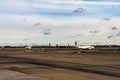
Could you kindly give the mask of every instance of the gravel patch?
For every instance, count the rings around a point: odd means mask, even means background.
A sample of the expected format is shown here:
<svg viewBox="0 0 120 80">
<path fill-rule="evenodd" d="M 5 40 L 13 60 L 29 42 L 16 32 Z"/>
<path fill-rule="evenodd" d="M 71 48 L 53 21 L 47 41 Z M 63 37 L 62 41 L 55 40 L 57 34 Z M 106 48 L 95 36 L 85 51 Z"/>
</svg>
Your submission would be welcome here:
<svg viewBox="0 0 120 80">
<path fill-rule="evenodd" d="M 42 78 L 35 76 L 34 76 L 27 74 L 22 73 L 14 71 L 4 69 L 0 69 L 0 80 L 50 80 L 48 79 Z"/>
</svg>

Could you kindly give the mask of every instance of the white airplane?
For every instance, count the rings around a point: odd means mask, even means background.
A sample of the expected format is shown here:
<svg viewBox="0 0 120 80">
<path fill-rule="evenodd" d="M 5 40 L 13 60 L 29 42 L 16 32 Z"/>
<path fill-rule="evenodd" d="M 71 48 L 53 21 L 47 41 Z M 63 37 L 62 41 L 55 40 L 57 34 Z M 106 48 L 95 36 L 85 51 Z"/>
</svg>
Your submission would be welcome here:
<svg viewBox="0 0 120 80">
<path fill-rule="evenodd" d="M 31 46 L 27 46 L 25 47 L 27 50 L 31 50 L 33 48 Z"/>
<path fill-rule="evenodd" d="M 77 47 L 77 48 L 86 49 L 94 49 L 94 46 L 88 45 L 80 45 L 78 46 Z"/>
<path fill-rule="evenodd" d="M 75 40 L 75 46 L 76 48 L 87 49 L 94 49 L 94 46 L 90 45 L 77 45 L 77 42 Z"/>
</svg>

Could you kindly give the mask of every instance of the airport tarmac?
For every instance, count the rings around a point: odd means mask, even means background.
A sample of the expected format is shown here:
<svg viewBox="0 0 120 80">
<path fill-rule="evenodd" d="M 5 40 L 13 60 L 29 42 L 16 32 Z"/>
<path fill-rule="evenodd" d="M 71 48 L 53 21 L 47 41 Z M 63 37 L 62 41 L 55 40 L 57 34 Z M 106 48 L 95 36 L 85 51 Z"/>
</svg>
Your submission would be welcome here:
<svg viewBox="0 0 120 80">
<path fill-rule="evenodd" d="M 120 59 L 120 55 L 113 55 L 115 54 L 106 55 L 100 54 L 102 55 L 98 55 L 80 54 L 52 54 L 48 52 L 44 53 L 26 53 L 18 52 L 10 53 L 12 52 L 7 53 L 1 52 L 0 59 L 0 69 L 1 69 L 0 73 L 0 77 L 2 76 L 5 78 L 1 78 L 0 80 L 120 80 L 119 73 L 120 75 L 120 62 L 119 64 Z M 18 77 L 18 78 L 15 76 L 19 76 L 17 74 L 23 75 L 25 77 Z M 8 77 L 4 77 L 6 76 L 4 75 L 9 75 Z M 80 70 L 83 69 L 85 70 Z M 73 70 L 72 68 L 73 66 Z M 29 77 L 30 75 L 30 79 Z M 59 67 L 60 66 L 62 67 Z"/>
</svg>

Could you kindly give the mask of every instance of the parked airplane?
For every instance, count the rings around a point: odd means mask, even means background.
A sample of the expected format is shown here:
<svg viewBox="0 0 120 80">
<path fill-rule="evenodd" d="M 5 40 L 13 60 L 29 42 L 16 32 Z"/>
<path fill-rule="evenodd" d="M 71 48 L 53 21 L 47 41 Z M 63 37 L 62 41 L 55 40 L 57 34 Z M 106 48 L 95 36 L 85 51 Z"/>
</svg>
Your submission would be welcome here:
<svg viewBox="0 0 120 80">
<path fill-rule="evenodd" d="M 33 48 L 31 46 L 27 46 L 25 47 L 27 50 L 31 50 Z"/>
<path fill-rule="evenodd" d="M 87 49 L 94 49 L 94 46 L 90 45 L 78 45 L 76 41 L 75 42 L 75 46 L 76 48 Z"/>
<path fill-rule="evenodd" d="M 76 48 L 87 49 L 94 49 L 94 46 L 88 45 L 80 45 Z"/>
</svg>

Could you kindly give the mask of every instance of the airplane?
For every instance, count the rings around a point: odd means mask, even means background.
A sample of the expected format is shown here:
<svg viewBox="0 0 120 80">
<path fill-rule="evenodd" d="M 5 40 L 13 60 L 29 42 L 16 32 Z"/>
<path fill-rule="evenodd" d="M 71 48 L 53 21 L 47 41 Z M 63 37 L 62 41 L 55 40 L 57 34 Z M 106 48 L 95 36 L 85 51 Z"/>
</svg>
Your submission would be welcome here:
<svg viewBox="0 0 120 80">
<path fill-rule="evenodd" d="M 88 45 L 80 45 L 76 48 L 87 49 L 94 49 L 94 46 Z"/>
<path fill-rule="evenodd" d="M 27 50 L 31 50 L 33 48 L 31 46 L 27 46 L 25 47 Z"/>
<path fill-rule="evenodd" d="M 77 42 L 75 40 L 75 46 L 76 48 L 85 49 L 94 49 L 94 46 L 90 45 L 77 45 Z"/>
</svg>

